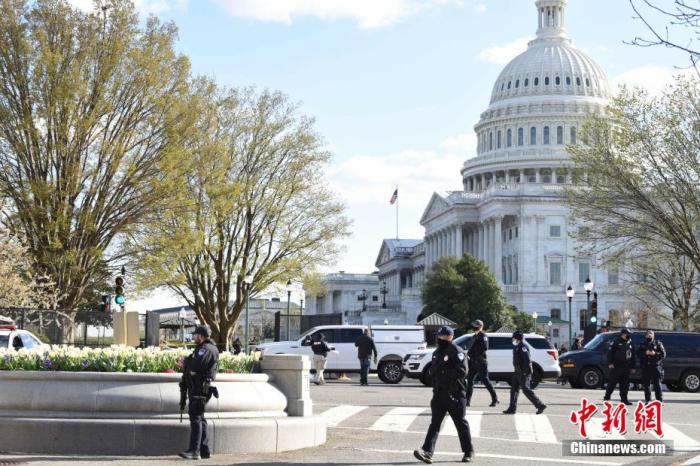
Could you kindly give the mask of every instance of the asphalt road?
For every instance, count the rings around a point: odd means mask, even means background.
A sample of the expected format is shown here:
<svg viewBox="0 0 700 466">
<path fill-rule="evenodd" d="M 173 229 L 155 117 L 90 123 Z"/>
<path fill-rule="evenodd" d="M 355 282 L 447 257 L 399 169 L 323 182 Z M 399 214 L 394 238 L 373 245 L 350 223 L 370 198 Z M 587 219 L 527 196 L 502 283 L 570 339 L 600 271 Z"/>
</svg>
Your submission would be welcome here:
<svg viewBox="0 0 700 466">
<path fill-rule="evenodd" d="M 576 390 L 545 382 L 536 391 L 549 408 L 542 415 L 535 416 L 533 406 L 521 395 L 517 416 L 502 415 L 501 411 L 507 407 L 509 387 L 503 383 L 496 387 L 501 404 L 494 408 L 488 408 L 490 400 L 484 389 L 478 385 L 468 413 L 476 454 L 474 465 L 616 465 L 620 464 L 661 465 L 700 465 L 700 394 L 666 392 L 663 413 L 664 439 L 674 441 L 676 451 L 673 456 L 657 457 L 581 457 L 563 456 L 562 441 L 578 439 L 578 427 L 568 421 L 571 411 L 579 409 L 582 397 L 586 397 L 602 411 L 602 390 Z M 325 416 L 329 424 L 327 443 L 322 447 L 272 455 L 235 455 L 218 456 L 195 464 L 248 464 L 252 465 L 277 464 L 396 465 L 421 464 L 413 458 L 412 451 L 421 445 L 430 420 L 429 402 L 432 391 L 415 381 L 405 381 L 395 386 L 383 384 L 373 376 L 368 387 L 360 387 L 356 379 L 349 381 L 330 381 L 324 386 L 312 386 L 314 413 Z M 0 461 L 35 464 L 136 465 L 168 465 L 185 462 L 175 458 L 120 458 L 15 456 L 0 459 Z M 461 458 L 459 443 L 449 418 L 443 426 L 443 432 L 438 441 L 434 464 L 456 464 Z M 627 416 L 628 430 L 625 439 L 655 439 L 650 434 L 634 434 L 634 405 Z M 632 391 L 629 398 L 634 402 L 643 397 L 642 391 Z M 593 432 L 600 432 L 600 421 L 588 425 Z M 599 411 L 595 417 L 602 419 Z"/>
</svg>

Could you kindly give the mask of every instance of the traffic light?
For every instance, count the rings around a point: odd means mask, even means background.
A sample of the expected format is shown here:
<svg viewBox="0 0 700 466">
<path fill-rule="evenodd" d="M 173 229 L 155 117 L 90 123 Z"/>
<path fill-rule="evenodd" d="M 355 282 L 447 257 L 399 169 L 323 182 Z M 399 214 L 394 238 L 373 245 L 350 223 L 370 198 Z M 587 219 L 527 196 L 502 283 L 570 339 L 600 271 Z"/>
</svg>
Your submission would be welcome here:
<svg viewBox="0 0 700 466">
<path fill-rule="evenodd" d="M 597 315 L 598 307 L 597 298 L 597 294 L 596 294 L 593 301 L 591 303 L 591 311 L 590 322 L 593 324 L 597 324 Z"/>
<path fill-rule="evenodd" d="M 102 303 L 100 307 L 101 312 L 108 313 L 110 313 L 111 309 L 110 300 L 110 296 L 108 295 L 102 295 Z"/>
<path fill-rule="evenodd" d="M 115 302 L 120 306 L 125 303 L 124 290 L 124 279 L 121 275 L 115 278 Z"/>
</svg>

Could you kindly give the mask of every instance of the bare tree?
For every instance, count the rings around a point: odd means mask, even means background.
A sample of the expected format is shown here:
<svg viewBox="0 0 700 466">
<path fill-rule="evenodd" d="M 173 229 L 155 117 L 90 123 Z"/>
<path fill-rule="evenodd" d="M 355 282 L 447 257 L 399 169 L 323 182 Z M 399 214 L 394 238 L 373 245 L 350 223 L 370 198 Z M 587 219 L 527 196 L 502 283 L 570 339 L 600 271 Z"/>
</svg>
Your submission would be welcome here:
<svg viewBox="0 0 700 466">
<path fill-rule="evenodd" d="M 161 24 L 152 17 L 141 27 L 132 3 L 127 0 L 110 0 L 108 14 L 79 12 L 63 0 L 0 0 L 0 195 L 8 201 L 10 209 L 2 220 L 10 229 L 26 238 L 37 272 L 49 276 L 63 294 L 58 307 L 69 310 L 78 308 L 85 292 L 110 262 L 122 259 L 113 246 L 120 236 L 130 231 L 147 215 L 167 203 L 170 174 L 180 167 L 180 134 L 184 133 L 190 117 L 186 105 L 189 88 L 189 62 L 174 51 L 176 28 L 171 24 Z M 70 317 L 65 326 L 70 341 Z M 97 8 L 105 3 L 96 1 Z"/>
<path fill-rule="evenodd" d="M 700 6 L 696 1 L 691 3 L 687 0 L 660 1 L 646 0 L 628 0 L 631 6 L 639 20 L 643 23 L 650 35 L 648 38 L 636 37 L 631 43 L 638 46 L 645 47 L 661 46 L 681 51 L 688 54 L 692 66 L 698 71 L 698 62 L 700 58 L 700 48 L 697 43 L 700 38 Z"/>
</svg>

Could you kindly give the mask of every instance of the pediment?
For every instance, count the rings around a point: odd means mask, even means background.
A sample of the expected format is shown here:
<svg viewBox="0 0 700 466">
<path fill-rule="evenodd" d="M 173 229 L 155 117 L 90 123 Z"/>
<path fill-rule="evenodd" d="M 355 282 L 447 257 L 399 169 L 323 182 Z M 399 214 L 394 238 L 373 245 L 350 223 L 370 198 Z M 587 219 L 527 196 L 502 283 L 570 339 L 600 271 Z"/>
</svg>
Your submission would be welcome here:
<svg viewBox="0 0 700 466">
<path fill-rule="evenodd" d="M 446 211 L 450 209 L 450 205 L 439 193 L 433 193 L 433 194 L 426 208 L 425 209 L 420 221 L 420 224 L 424 226 L 430 220 L 438 216 Z"/>
</svg>

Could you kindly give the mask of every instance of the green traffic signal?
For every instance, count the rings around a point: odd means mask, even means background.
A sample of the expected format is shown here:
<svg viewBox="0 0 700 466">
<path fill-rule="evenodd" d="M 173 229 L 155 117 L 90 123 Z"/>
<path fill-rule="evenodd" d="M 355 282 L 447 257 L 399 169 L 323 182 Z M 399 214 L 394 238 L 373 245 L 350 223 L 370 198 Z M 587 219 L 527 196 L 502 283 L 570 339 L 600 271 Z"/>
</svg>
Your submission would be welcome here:
<svg viewBox="0 0 700 466">
<path fill-rule="evenodd" d="M 120 305 L 122 305 L 125 303 L 125 299 L 123 295 L 117 295 L 115 298 L 115 302 Z"/>
</svg>

